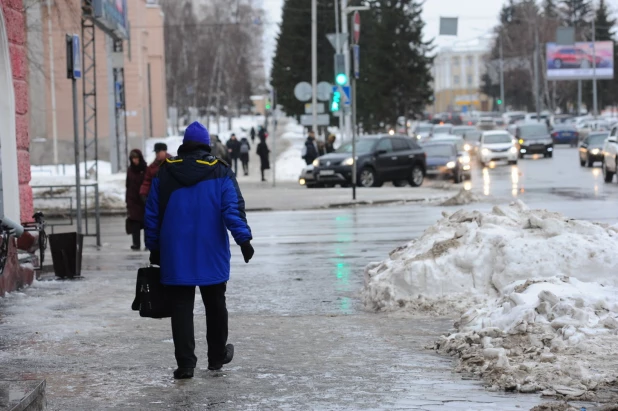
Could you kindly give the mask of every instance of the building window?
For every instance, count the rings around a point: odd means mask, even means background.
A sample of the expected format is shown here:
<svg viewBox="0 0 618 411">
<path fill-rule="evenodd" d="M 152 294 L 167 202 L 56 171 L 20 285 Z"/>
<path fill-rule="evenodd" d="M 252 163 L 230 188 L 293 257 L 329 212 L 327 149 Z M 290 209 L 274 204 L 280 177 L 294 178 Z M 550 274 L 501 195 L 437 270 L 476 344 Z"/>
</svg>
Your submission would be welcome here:
<svg viewBox="0 0 618 411">
<path fill-rule="evenodd" d="M 458 65 L 460 60 L 458 56 L 454 56 L 453 58 L 452 56 L 452 64 L 454 65 Z"/>
<path fill-rule="evenodd" d="M 473 77 L 472 75 L 468 75 L 467 78 L 467 83 L 469 86 L 473 85 Z"/>
<path fill-rule="evenodd" d="M 467 62 L 468 66 L 472 66 L 474 62 L 473 56 L 468 56 L 467 58 Z"/>
<path fill-rule="evenodd" d="M 454 85 L 460 85 L 460 77 L 457 75 L 456 74 L 453 78 L 453 81 Z"/>
</svg>

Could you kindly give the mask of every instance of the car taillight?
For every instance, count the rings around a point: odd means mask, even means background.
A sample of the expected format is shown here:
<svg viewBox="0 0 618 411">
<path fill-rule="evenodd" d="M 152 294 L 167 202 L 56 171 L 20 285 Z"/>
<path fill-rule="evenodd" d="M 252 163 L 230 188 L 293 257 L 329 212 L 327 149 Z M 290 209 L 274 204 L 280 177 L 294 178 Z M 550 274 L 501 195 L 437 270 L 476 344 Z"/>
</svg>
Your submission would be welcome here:
<svg viewBox="0 0 618 411">
<path fill-rule="evenodd" d="M 468 125 L 472 125 L 472 121 L 470 121 L 469 120 Z"/>
<path fill-rule="evenodd" d="M 558 137 L 558 133 L 557 132 L 553 132 L 555 133 L 552 133 L 552 137 Z"/>
</svg>

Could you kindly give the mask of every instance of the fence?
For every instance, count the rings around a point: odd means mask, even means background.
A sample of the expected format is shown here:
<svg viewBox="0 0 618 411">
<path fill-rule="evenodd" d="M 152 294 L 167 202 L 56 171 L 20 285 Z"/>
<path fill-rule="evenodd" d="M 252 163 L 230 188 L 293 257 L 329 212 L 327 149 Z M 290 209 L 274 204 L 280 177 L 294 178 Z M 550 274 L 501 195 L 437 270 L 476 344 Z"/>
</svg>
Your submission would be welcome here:
<svg viewBox="0 0 618 411">
<path fill-rule="evenodd" d="M 96 237 L 96 246 L 101 246 L 100 214 L 99 197 L 99 187 L 98 183 L 79 185 L 83 191 L 82 196 L 82 225 L 84 228 L 84 236 L 89 237 Z M 68 200 L 69 206 L 67 212 L 62 214 L 69 220 L 64 222 L 54 222 L 56 223 L 47 222 L 46 225 L 51 228 L 51 234 L 54 234 L 54 227 L 67 226 L 73 226 L 76 213 L 76 203 L 73 195 L 66 195 L 66 192 L 72 189 L 75 190 L 76 185 L 38 185 L 32 187 L 34 193 L 34 199 L 53 200 Z M 88 208 L 89 203 L 88 198 L 89 189 L 94 190 L 94 198 L 90 201 L 94 201 L 94 213 Z M 94 216 L 94 233 L 90 227 L 89 223 Z"/>
</svg>

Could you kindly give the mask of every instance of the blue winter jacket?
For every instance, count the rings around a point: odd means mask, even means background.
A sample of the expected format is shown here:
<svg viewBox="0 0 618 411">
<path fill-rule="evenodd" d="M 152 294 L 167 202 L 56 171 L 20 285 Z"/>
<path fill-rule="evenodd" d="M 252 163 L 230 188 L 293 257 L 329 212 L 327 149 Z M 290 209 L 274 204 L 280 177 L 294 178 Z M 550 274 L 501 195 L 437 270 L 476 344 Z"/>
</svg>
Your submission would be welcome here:
<svg viewBox="0 0 618 411">
<path fill-rule="evenodd" d="M 203 286 L 223 283 L 229 280 L 230 272 L 230 247 L 227 229 L 231 232 L 238 246 L 252 239 L 251 231 L 246 219 L 245 203 L 232 170 L 225 164 L 204 150 L 198 149 L 168 160 L 160 169 L 153 181 L 146 204 L 145 223 L 146 245 L 150 251 L 160 250 L 161 282 L 167 285 Z"/>
</svg>

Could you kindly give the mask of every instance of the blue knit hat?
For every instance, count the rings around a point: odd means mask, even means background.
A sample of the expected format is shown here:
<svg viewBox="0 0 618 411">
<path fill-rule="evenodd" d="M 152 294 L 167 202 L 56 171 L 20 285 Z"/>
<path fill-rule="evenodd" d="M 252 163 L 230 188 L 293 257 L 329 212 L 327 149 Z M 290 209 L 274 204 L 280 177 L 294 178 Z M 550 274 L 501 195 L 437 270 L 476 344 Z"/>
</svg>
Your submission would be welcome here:
<svg viewBox="0 0 618 411">
<path fill-rule="evenodd" d="M 210 136 L 208 131 L 204 125 L 197 121 L 195 121 L 186 128 L 184 135 L 183 143 L 192 142 L 203 144 L 210 145 Z"/>
</svg>

